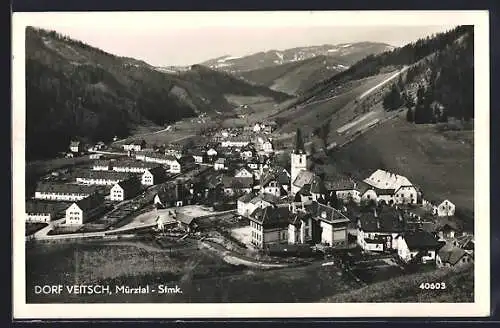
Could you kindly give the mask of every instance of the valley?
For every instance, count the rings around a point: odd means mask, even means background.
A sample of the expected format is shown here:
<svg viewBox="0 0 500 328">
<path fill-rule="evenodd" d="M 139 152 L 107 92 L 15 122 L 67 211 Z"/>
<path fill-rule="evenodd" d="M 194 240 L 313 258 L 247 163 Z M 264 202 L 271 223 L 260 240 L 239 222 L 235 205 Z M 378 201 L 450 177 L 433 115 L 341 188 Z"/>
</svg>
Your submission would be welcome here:
<svg viewBox="0 0 500 328">
<path fill-rule="evenodd" d="M 27 28 L 27 66 L 26 205 L 25 225 L 36 231 L 26 235 L 27 295 L 31 302 L 162 302 L 166 303 L 209 302 L 469 302 L 474 298 L 474 111 L 470 97 L 472 37 L 470 27 L 461 27 L 399 47 L 377 42 L 346 43 L 261 52 L 245 56 L 223 56 L 186 67 L 155 67 L 141 60 L 116 56 L 52 31 Z M 90 283 L 114 285 L 178 284 L 184 291 L 178 295 L 55 295 L 45 296 L 32 292 L 40 280 L 46 283 Z M 430 279 L 443 280 L 455 289 L 448 296 L 435 292 L 424 295 L 417 286 Z M 449 251 L 460 255 L 456 262 L 446 257 Z M 43 212 L 56 205 L 66 207 L 62 210 Z M 452 74 L 454 65 L 462 67 Z"/>
</svg>

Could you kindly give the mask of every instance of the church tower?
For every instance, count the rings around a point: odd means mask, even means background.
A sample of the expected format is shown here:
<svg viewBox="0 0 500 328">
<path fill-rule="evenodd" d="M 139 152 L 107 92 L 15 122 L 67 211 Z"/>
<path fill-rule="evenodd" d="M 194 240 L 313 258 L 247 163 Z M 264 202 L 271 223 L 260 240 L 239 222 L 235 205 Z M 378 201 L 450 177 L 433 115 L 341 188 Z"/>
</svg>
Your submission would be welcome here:
<svg viewBox="0 0 500 328">
<path fill-rule="evenodd" d="M 297 129 L 296 135 L 296 139 L 294 148 L 291 154 L 291 183 L 293 183 L 300 172 L 307 169 L 307 157 L 300 129 Z M 293 185 L 291 189 L 293 194 L 295 194 L 294 190 Z"/>
</svg>

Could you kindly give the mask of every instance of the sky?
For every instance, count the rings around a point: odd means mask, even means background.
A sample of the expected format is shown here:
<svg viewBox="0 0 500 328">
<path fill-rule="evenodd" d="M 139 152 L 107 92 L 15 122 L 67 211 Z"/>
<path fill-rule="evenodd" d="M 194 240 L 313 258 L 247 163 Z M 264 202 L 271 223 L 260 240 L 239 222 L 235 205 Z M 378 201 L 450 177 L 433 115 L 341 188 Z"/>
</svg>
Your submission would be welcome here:
<svg viewBox="0 0 500 328">
<path fill-rule="evenodd" d="M 309 12 L 301 12 L 288 15 L 279 15 L 275 12 L 246 15 L 214 13 L 210 14 L 186 15 L 171 13 L 148 15 L 138 13 L 90 13 L 90 15 L 77 14 L 66 16 L 55 14 L 39 14 L 29 19 L 27 25 L 53 30 L 114 54 L 139 59 L 156 66 L 191 65 L 224 55 L 243 56 L 262 51 L 279 50 L 301 46 L 346 43 L 365 41 L 381 42 L 396 46 L 400 46 L 435 33 L 445 31 L 459 25 L 452 21 L 439 20 L 440 24 L 436 24 L 429 20 L 422 19 L 414 21 L 400 16 L 393 20 L 384 15 L 376 19 L 336 14 L 324 15 L 313 15 Z M 421 22 L 430 22 L 425 25 Z"/>
</svg>

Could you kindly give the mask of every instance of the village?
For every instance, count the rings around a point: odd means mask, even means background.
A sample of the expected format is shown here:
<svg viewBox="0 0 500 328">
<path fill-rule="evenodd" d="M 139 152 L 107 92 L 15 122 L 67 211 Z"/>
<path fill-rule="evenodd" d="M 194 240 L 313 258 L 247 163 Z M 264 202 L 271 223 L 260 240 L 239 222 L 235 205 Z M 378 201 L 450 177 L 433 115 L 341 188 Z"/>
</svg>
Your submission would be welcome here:
<svg viewBox="0 0 500 328">
<path fill-rule="evenodd" d="M 379 270 L 386 280 L 409 269 L 414 271 L 470 265 L 474 260 L 474 231 L 467 231 L 455 216 L 455 204 L 446 198 L 436 203 L 424 199 L 422 190 L 405 176 L 379 169 L 362 180 L 343 175 L 333 179 L 308 169 L 309 156 L 300 132 L 296 133 L 291 149 L 285 146 L 277 147 L 273 134 L 277 124 L 271 121 L 242 128 L 227 128 L 207 132 L 202 143 L 187 142 L 183 144 L 149 145 L 143 140 L 107 145 L 102 142 L 89 146 L 77 141 L 71 142 L 67 156 L 87 156 L 91 161 L 87 164 L 53 171 L 41 179 L 32 196 L 26 200 L 26 242 L 75 241 L 126 237 L 149 234 L 160 247 L 166 240 L 189 241 L 218 252 L 229 263 L 254 267 L 285 267 L 292 264 L 317 265 L 341 267 L 357 280 L 370 283 L 370 275 Z M 285 167 L 278 159 L 277 153 L 289 154 L 289 167 Z"/>
</svg>

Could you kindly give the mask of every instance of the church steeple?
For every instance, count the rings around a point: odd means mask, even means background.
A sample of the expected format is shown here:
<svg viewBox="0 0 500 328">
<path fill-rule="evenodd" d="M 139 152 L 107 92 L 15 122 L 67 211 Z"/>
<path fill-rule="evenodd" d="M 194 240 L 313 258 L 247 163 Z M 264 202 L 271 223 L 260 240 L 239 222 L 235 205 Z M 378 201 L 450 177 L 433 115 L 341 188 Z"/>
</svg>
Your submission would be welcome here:
<svg viewBox="0 0 500 328">
<path fill-rule="evenodd" d="M 303 141 L 302 134 L 300 128 L 297 128 L 296 135 L 294 150 L 294 153 L 297 154 L 305 154 L 304 142 Z"/>
</svg>

